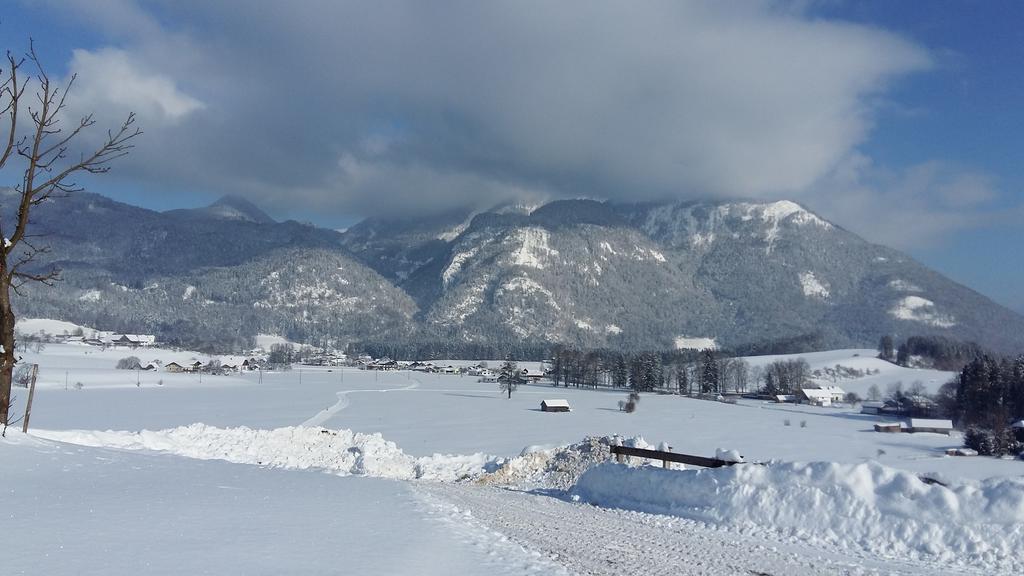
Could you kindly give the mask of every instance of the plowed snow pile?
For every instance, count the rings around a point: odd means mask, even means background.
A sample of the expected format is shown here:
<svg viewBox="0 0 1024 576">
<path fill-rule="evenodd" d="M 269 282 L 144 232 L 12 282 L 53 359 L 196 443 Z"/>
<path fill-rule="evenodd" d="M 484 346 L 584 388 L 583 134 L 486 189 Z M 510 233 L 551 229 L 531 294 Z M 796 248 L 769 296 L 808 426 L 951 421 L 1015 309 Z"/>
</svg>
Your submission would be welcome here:
<svg viewBox="0 0 1024 576">
<path fill-rule="evenodd" d="M 1024 563 L 1018 552 L 1024 548 L 1024 479 L 995 479 L 982 482 L 962 482 L 945 486 L 925 484 L 915 475 L 873 463 L 857 464 L 815 463 L 771 463 L 767 465 L 740 465 L 717 469 L 673 471 L 650 467 L 635 468 L 605 463 L 585 472 L 571 492 L 582 500 L 596 505 L 685 517 L 745 532 L 767 530 L 805 541 L 855 551 L 859 549 L 886 556 L 928 560 L 990 568 L 993 573 L 1019 573 Z"/>
<path fill-rule="evenodd" d="M 566 446 L 550 449 L 525 448 L 520 456 L 507 460 L 495 471 L 480 477 L 479 483 L 526 488 L 540 487 L 567 490 L 572 487 L 586 470 L 611 458 L 610 445 L 615 439 L 607 436 L 603 437 L 590 436 L 580 442 Z M 652 447 L 641 437 L 623 439 L 622 445 L 637 448 L 648 448 Z M 640 459 L 632 459 L 639 463 Z"/>
<path fill-rule="evenodd" d="M 220 428 L 199 423 L 167 430 L 134 432 L 118 431 L 37 431 L 36 435 L 54 440 L 87 446 L 137 450 L 161 451 L 198 459 L 216 459 L 239 463 L 298 469 L 316 468 L 344 475 L 360 475 L 401 479 L 425 479 L 449 481 L 478 476 L 497 466 L 493 458 L 482 454 L 464 455 L 436 455 L 417 458 L 406 454 L 394 443 L 386 440 L 379 434 L 354 433 L 350 430 L 331 430 L 313 427 L 289 427 L 266 430 L 251 429 L 246 427 Z"/>
</svg>

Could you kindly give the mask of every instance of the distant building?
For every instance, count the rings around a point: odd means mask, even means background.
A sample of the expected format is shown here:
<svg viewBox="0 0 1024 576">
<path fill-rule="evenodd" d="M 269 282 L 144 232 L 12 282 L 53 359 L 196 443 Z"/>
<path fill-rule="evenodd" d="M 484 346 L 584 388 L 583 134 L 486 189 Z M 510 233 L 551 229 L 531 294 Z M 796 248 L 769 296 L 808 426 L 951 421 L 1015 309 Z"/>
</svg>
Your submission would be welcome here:
<svg viewBox="0 0 1024 576">
<path fill-rule="evenodd" d="M 521 370 L 521 377 L 525 380 L 531 382 L 537 382 L 544 378 L 546 374 L 542 371 L 525 368 Z"/>
<path fill-rule="evenodd" d="M 116 347 L 121 346 L 133 348 L 153 346 L 156 339 L 154 335 L 138 334 L 112 334 L 102 339 L 106 344 Z"/>
<path fill-rule="evenodd" d="M 861 413 L 875 415 L 883 413 L 885 407 L 885 403 L 880 401 L 864 401 L 861 406 Z"/>
<path fill-rule="evenodd" d="M 882 422 L 874 424 L 874 429 L 876 432 L 893 433 L 901 433 L 905 428 L 905 424 L 901 422 Z"/>
<path fill-rule="evenodd" d="M 567 412 L 571 411 L 568 401 L 564 399 L 546 399 L 541 402 L 541 411 L 548 412 Z"/>
<path fill-rule="evenodd" d="M 831 406 L 833 402 L 832 397 L 832 393 L 826 390 L 815 388 L 804 388 L 800 390 L 800 395 L 803 402 L 815 406 Z"/>
<path fill-rule="evenodd" d="M 953 429 L 952 421 L 947 419 L 935 419 L 911 418 L 907 427 L 907 431 L 911 433 L 935 433 L 949 435 Z"/>
<path fill-rule="evenodd" d="M 164 365 L 164 371 L 171 373 L 180 373 L 186 371 L 185 367 L 175 362 L 171 362 Z"/>
</svg>

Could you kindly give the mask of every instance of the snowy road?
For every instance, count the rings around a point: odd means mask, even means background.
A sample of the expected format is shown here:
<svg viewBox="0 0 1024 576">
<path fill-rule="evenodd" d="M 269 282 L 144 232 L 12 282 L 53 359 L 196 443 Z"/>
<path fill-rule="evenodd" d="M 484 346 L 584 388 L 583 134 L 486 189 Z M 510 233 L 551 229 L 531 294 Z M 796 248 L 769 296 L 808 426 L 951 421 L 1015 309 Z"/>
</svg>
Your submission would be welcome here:
<svg viewBox="0 0 1024 576">
<path fill-rule="evenodd" d="M 952 567 L 902 563 L 898 560 L 845 556 L 798 542 L 769 541 L 762 536 L 715 528 L 687 519 L 600 508 L 571 502 L 540 494 L 466 484 L 415 483 L 416 489 L 429 504 L 441 509 L 460 513 L 464 522 L 503 536 L 527 549 L 551 560 L 574 574 L 621 576 L 636 575 L 757 575 L 788 576 L 821 575 L 982 574 L 986 572 Z"/>
</svg>

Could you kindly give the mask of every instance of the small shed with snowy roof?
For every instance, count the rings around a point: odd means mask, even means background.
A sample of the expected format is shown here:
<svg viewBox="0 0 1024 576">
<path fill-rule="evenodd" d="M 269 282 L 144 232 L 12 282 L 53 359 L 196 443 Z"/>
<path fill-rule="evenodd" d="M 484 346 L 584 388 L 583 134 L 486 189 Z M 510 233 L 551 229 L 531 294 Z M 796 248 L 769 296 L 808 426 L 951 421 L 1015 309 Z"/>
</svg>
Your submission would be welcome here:
<svg viewBox="0 0 1024 576">
<path fill-rule="evenodd" d="M 907 431 L 911 433 L 920 433 L 922 432 L 944 434 L 949 435 L 953 429 L 953 425 L 951 420 L 943 419 L 934 419 L 912 418 L 911 417 Z"/>
<path fill-rule="evenodd" d="M 891 433 L 900 433 L 906 428 L 905 424 L 901 422 L 879 422 L 874 424 L 874 429 L 876 432 Z"/>
<path fill-rule="evenodd" d="M 571 410 L 568 401 L 565 399 L 546 399 L 541 402 L 541 411 L 548 412 L 568 412 Z"/>
</svg>

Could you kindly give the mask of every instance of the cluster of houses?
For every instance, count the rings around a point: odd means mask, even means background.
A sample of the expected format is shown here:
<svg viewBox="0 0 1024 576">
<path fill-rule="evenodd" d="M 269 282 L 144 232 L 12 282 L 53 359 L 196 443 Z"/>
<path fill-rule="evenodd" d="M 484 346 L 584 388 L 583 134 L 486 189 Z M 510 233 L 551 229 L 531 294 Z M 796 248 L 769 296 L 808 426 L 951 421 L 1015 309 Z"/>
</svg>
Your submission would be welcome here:
<svg viewBox="0 0 1024 576">
<path fill-rule="evenodd" d="M 909 414 L 914 415 L 926 415 L 936 407 L 933 400 L 923 396 L 904 396 L 898 400 L 894 399 L 883 401 L 866 401 L 861 404 L 861 414 L 898 417 Z M 952 420 L 914 417 L 904 420 L 885 421 L 874 424 L 875 431 L 890 433 L 929 433 L 950 434 L 953 429 Z M 830 406 L 844 402 L 847 394 L 843 389 L 837 386 L 822 385 L 800 389 L 795 395 L 777 395 L 774 401 L 819 406 Z"/>
<path fill-rule="evenodd" d="M 166 363 L 156 359 L 146 364 L 139 365 L 139 369 L 145 371 L 161 371 L 169 373 L 182 373 L 224 375 L 246 371 L 265 370 L 271 370 L 275 367 L 262 358 L 253 357 L 244 359 L 240 365 L 223 363 L 217 360 L 211 360 L 206 363 L 199 361 L 194 361 L 186 363 L 180 363 L 173 361 Z"/>
<path fill-rule="evenodd" d="M 219 364 L 212 361 L 206 364 L 198 361 L 188 364 L 182 365 L 172 361 L 163 366 L 165 372 L 172 373 L 195 373 L 219 375 L 234 373 L 240 370 L 240 366 L 225 364 Z M 154 366 L 151 362 L 150 366 Z"/>
<path fill-rule="evenodd" d="M 455 375 L 463 375 L 477 377 L 479 382 L 498 382 L 499 372 L 482 363 L 469 366 L 460 366 L 435 364 L 431 362 L 411 361 L 413 362 L 397 361 L 389 358 L 375 359 L 367 357 L 361 357 L 354 362 L 362 369 L 384 371 L 406 370 L 427 373 L 431 373 Z M 525 381 L 532 382 L 537 382 L 548 376 L 543 371 L 524 367 L 520 372 L 520 378 Z"/>
<path fill-rule="evenodd" d="M 332 367 L 349 366 L 353 364 L 346 354 L 332 351 L 320 351 L 312 355 L 306 357 L 302 360 L 302 364 L 308 366 L 323 366 Z"/>
<path fill-rule="evenodd" d="M 100 347 L 129 348 L 151 347 L 156 345 L 156 336 L 149 334 L 127 334 L 108 331 L 96 331 L 88 336 L 84 335 L 70 335 L 66 334 L 55 336 L 55 340 L 59 343 L 77 343 Z"/>
</svg>

